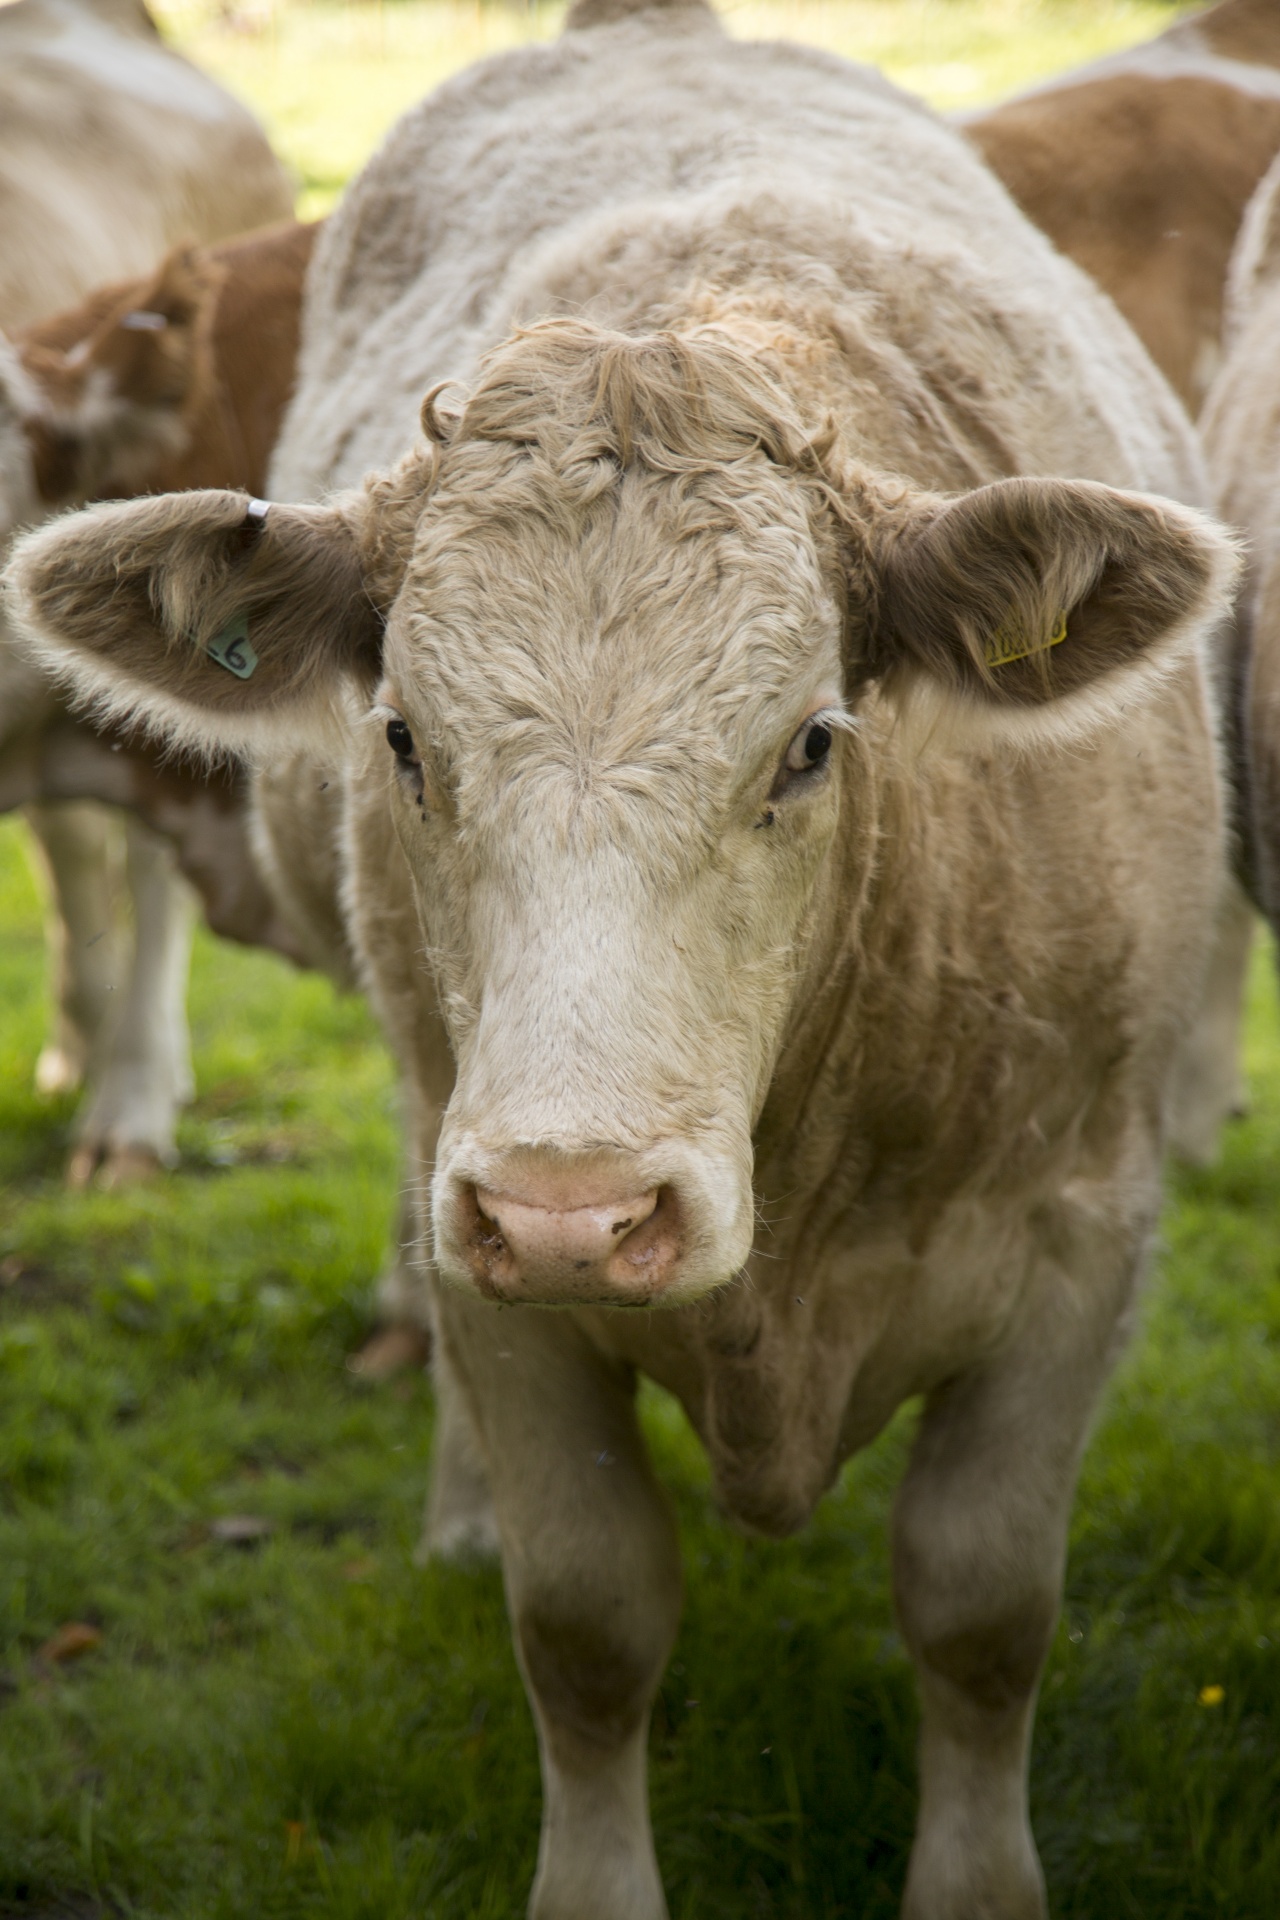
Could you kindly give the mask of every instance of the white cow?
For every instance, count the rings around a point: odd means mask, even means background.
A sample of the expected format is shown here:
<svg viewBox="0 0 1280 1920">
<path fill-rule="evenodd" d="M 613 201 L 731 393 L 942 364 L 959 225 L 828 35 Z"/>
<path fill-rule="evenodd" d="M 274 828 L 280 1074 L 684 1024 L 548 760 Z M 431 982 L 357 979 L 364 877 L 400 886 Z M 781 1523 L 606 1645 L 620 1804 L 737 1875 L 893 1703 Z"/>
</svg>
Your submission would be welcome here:
<svg viewBox="0 0 1280 1920">
<path fill-rule="evenodd" d="M 1169 1063 L 1199 987 L 1224 858 L 1206 648 L 1234 573 L 1231 543 L 1195 509 L 1202 485 L 1186 416 L 1112 307 L 1028 225 L 961 137 L 871 73 L 796 46 L 731 43 L 703 7 L 576 9 L 562 41 L 482 64 L 405 118 L 319 241 L 296 394 L 271 486 L 291 507 L 213 492 L 96 509 L 28 537 L 10 578 L 41 653 L 106 704 L 192 742 L 236 744 L 275 768 L 309 741 L 280 856 L 305 858 L 319 775 L 344 783 L 344 893 L 352 941 L 405 1073 L 429 1219 L 446 1394 L 437 1518 L 498 1530 L 518 1653 L 538 1725 L 545 1794 L 535 1920 L 658 1920 L 666 1911 L 644 1788 L 648 1710 L 680 1613 L 679 1544 L 633 1410 L 638 1368 L 677 1393 L 708 1449 L 718 1500 L 738 1522 L 775 1534 L 802 1526 L 845 1459 L 913 1395 L 924 1413 L 893 1521 L 896 1604 L 922 1693 L 921 1806 L 903 1905 L 910 1920 L 1041 1920 L 1045 1897 L 1025 1802 L 1033 1698 L 1058 1607 L 1072 1491 L 1092 1409 L 1127 1322 L 1156 1219 Z"/>
<path fill-rule="evenodd" d="M 1237 625 L 1237 680 L 1244 739 L 1244 814 L 1248 830 L 1251 875 L 1257 900 L 1275 927 L 1280 926 L 1280 161 L 1276 160 L 1251 203 L 1233 260 L 1229 294 L 1228 356 L 1206 405 L 1202 426 L 1219 511 L 1246 533 L 1249 564 Z"/>
<path fill-rule="evenodd" d="M 1221 360 L 1223 304 L 1228 265 L 1245 206 L 1280 145 L 1280 9 L 1275 0 L 1221 0 L 1203 12 L 1181 19 L 1154 39 L 1053 79 L 1027 94 L 967 120 L 966 133 L 1033 221 L 1109 293 L 1195 418 Z M 1171 1143 L 1186 1160 L 1206 1165 L 1216 1157 L 1222 1121 L 1248 1105 L 1240 1061 L 1242 1022 L 1254 925 L 1254 913 L 1236 876 L 1229 880 L 1202 1013 L 1187 1037 L 1176 1074 Z M 1243 743 L 1233 736 L 1229 752 L 1242 773 Z M 1231 692 L 1224 703 L 1233 720 L 1239 704 Z M 1242 817 L 1234 823 L 1241 843 L 1247 828 Z"/>
<path fill-rule="evenodd" d="M 214 239 L 279 218 L 291 208 L 289 184 L 254 119 L 229 94 L 162 44 L 141 0 L 18 0 L 0 9 L 0 327 L 12 329 L 77 301 L 99 283 L 147 273 L 177 241 Z M 140 824 L 88 803 L 31 806 L 26 812 L 44 854 L 51 885 L 50 937 L 56 958 L 55 1029 L 37 1064 L 37 1085 L 46 1092 L 88 1087 L 77 1121 L 71 1178 L 83 1181 L 100 1166 L 109 1180 L 172 1158 L 177 1109 L 193 1090 L 184 1002 L 193 905 L 165 843 Z M 0 336 L 0 548 L 14 529 L 48 512 L 35 481 L 25 429 L 46 424 L 47 404 Z M 44 691 L 9 649 L 0 630 L 0 749 L 20 738 Z M 105 387 L 95 395 L 104 438 L 111 430 L 112 393 Z M 118 923 L 122 881 L 133 909 L 132 946 Z M 137 325 L 163 324 L 163 317 L 143 313 Z"/>
</svg>

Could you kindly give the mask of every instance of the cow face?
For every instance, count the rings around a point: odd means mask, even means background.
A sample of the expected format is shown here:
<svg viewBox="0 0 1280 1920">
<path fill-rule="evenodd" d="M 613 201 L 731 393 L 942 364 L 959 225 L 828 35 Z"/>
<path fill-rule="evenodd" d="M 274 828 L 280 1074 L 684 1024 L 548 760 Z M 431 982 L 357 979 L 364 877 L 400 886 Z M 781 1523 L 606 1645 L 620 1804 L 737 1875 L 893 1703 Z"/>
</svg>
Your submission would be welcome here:
<svg viewBox="0 0 1280 1920">
<path fill-rule="evenodd" d="M 374 722 L 459 1070 L 433 1184 L 437 1256 L 446 1274 L 471 1278 L 489 1297 L 647 1305 L 688 1300 L 732 1276 L 752 1241 L 751 1142 L 803 957 L 816 882 L 837 824 L 849 717 L 843 706 L 842 610 L 815 543 L 810 502 L 794 474 L 744 437 L 717 436 L 700 452 L 671 430 L 665 468 L 631 397 L 637 457 L 623 463 L 615 443 L 583 447 L 577 425 L 550 448 L 527 437 L 509 391 L 473 407 L 445 448 L 389 624 Z M 602 402 L 615 419 L 625 398 Z"/>
<path fill-rule="evenodd" d="M 1032 752 L 1096 725 L 1175 666 L 1218 601 L 1233 564 L 1226 539 L 1195 513 L 1081 483 L 1010 481 L 945 500 L 844 470 L 806 436 L 779 386 L 719 335 L 628 337 L 556 322 L 519 337 L 493 359 L 458 420 L 425 411 L 431 447 L 334 507 L 253 514 L 232 494 L 177 497 L 82 515 L 27 541 L 12 576 L 45 655 L 106 701 L 197 740 L 245 748 L 324 723 L 353 682 L 369 708 L 360 749 L 393 808 L 458 1068 L 433 1189 L 436 1250 L 445 1277 L 499 1300 L 646 1306 L 685 1303 L 733 1277 L 753 1239 L 752 1136 L 795 1002 L 835 933 L 841 866 L 860 857 L 862 822 L 892 711 L 899 736 L 953 752 L 1001 730 Z M 228 660 L 230 633 L 250 642 Z"/>
</svg>

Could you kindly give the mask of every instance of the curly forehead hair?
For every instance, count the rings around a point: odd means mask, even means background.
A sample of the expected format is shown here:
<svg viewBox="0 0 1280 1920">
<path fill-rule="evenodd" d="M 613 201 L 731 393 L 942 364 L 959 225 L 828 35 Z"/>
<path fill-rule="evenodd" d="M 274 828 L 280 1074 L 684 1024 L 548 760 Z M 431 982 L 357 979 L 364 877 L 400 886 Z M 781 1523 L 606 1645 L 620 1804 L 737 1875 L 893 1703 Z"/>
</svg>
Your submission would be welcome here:
<svg viewBox="0 0 1280 1920">
<path fill-rule="evenodd" d="M 427 444 L 366 485 L 366 564 L 398 587 L 424 506 L 432 503 L 489 523 L 534 512 L 554 522 L 566 522 L 619 491 L 625 476 L 641 473 L 669 482 L 691 510 L 687 530 L 741 520 L 741 503 L 759 487 L 761 457 L 806 487 L 824 547 L 836 533 L 832 518 L 849 525 L 849 481 L 828 471 L 835 435 L 830 421 L 810 432 L 767 354 L 751 354 L 714 323 L 683 331 L 627 335 L 579 319 L 556 318 L 522 329 L 488 355 L 459 410 L 448 407 L 452 382 L 435 386 L 423 402 L 422 424 Z"/>
<path fill-rule="evenodd" d="M 437 388 L 423 406 L 423 425 L 428 437 L 445 447 L 475 439 L 540 449 L 559 472 L 605 458 L 622 468 L 638 463 L 660 473 L 712 470 L 757 451 L 803 472 L 815 468 L 815 450 L 787 393 L 765 368 L 714 326 L 633 336 L 572 319 L 553 319 L 523 329 L 486 358 L 460 418 L 453 420 L 436 410 Z"/>
</svg>

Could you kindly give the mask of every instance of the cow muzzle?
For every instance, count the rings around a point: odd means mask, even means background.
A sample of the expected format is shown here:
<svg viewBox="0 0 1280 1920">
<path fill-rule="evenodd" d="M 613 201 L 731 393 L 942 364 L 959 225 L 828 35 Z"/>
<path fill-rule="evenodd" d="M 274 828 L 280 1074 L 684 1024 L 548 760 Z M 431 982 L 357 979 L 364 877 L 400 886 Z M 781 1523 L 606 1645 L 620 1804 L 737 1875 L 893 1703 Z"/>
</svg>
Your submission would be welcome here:
<svg viewBox="0 0 1280 1920">
<path fill-rule="evenodd" d="M 678 1304 L 730 1279 L 747 1252 L 739 1234 L 724 1234 L 724 1222 L 709 1218 L 697 1175 L 654 1177 L 651 1168 L 624 1155 L 547 1158 L 527 1152 L 468 1168 L 465 1157 L 437 1173 L 434 1210 L 437 1259 L 446 1279 L 469 1282 L 488 1299 L 505 1303 L 639 1307 Z"/>
</svg>

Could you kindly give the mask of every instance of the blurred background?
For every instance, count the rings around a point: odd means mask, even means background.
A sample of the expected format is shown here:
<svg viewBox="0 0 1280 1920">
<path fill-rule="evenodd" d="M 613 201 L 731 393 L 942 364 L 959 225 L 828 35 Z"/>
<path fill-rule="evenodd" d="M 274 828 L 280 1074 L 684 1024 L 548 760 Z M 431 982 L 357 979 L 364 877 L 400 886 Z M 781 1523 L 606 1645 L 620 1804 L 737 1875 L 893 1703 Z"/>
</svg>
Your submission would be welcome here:
<svg viewBox="0 0 1280 1920">
<path fill-rule="evenodd" d="M 301 218 L 323 214 L 399 113 L 432 86 L 479 57 L 560 32 L 563 4 L 519 4 L 519 0 L 224 0 L 166 0 L 153 8 L 170 40 L 253 105 L 299 180 Z M 730 4 L 719 9 L 733 34 L 749 38 L 792 37 L 871 63 L 945 111 L 975 107 L 1156 34 L 1192 8 L 1169 0 L 780 0 L 775 4 Z"/>
</svg>

